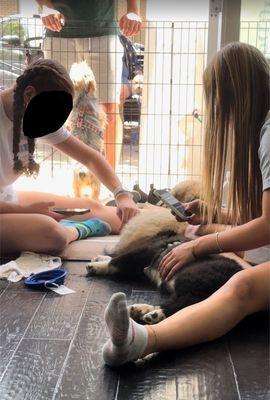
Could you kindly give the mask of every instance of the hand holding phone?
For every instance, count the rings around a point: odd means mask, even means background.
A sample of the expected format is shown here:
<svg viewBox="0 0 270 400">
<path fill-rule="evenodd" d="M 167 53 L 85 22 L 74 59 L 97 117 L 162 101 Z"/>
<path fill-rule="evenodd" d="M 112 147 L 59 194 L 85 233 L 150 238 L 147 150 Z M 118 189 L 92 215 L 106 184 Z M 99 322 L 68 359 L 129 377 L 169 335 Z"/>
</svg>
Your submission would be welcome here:
<svg viewBox="0 0 270 400">
<path fill-rule="evenodd" d="M 70 216 L 83 215 L 91 211 L 90 210 L 89 208 L 82 209 L 84 208 L 51 208 L 51 212 L 52 210 L 53 212 L 67 216 Z"/>
<path fill-rule="evenodd" d="M 165 190 L 154 190 L 153 194 L 171 209 L 173 213 L 183 221 L 187 221 L 193 217 L 193 214 L 189 211 L 185 209 L 184 205 L 175 198 L 169 191 Z"/>
</svg>

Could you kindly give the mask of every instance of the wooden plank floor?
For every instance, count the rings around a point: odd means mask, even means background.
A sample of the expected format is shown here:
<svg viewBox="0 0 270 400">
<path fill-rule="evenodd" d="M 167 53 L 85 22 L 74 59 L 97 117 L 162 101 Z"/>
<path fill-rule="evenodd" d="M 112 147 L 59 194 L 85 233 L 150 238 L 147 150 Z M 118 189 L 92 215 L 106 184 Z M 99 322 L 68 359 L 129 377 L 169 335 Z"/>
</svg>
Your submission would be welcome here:
<svg viewBox="0 0 270 400">
<path fill-rule="evenodd" d="M 85 262 L 69 262 L 64 265 L 70 271 L 66 284 L 77 292 L 73 294 L 61 297 L 51 292 L 35 292 L 24 287 L 22 283 L 10 284 L 0 280 L 0 400 L 7 400 L 71 399 L 108 400 L 209 400 L 266 400 L 270 398 L 269 338 L 268 319 L 266 313 L 259 314 L 243 321 L 239 326 L 226 336 L 213 342 L 188 349 L 168 352 L 116 369 L 104 366 L 101 357 L 101 348 L 107 337 L 103 319 L 104 309 L 111 295 L 117 291 L 125 291 L 130 303 L 143 302 L 158 303 L 158 294 L 145 284 L 133 284 L 102 279 L 85 277 Z"/>
</svg>

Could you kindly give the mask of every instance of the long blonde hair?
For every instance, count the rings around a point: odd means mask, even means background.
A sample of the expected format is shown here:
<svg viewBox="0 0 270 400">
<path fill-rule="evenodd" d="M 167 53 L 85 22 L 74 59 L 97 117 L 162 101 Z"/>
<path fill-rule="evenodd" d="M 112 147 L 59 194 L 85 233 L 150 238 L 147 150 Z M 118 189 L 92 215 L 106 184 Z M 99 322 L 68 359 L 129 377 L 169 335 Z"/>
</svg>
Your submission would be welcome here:
<svg viewBox="0 0 270 400">
<path fill-rule="evenodd" d="M 203 80 L 206 108 L 206 117 L 204 147 L 203 184 L 203 196 L 207 209 L 208 224 L 215 220 L 221 222 L 221 215 L 223 184 L 226 169 L 230 170 L 230 177 L 228 189 L 227 214 L 227 221 L 235 225 L 244 223 L 261 215 L 262 183 L 258 153 L 260 137 L 260 131 L 270 107 L 270 80 L 269 65 L 260 51 L 251 45 L 236 42 L 229 44 L 219 51 L 204 72 Z"/>
</svg>

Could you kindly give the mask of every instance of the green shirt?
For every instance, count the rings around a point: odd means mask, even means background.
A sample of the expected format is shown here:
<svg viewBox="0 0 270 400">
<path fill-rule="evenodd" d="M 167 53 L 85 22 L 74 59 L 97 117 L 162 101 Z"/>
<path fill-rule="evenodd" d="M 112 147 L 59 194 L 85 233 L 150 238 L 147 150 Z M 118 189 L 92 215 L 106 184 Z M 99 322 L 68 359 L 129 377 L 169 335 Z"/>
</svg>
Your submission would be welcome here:
<svg viewBox="0 0 270 400">
<path fill-rule="evenodd" d="M 59 33 L 51 31 L 47 29 L 46 36 L 52 37 L 75 38 L 95 37 L 109 35 L 114 35 L 118 34 L 115 10 L 115 0 L 53 0 L 54 8 L 65 16 L 65 25 Z"/>
</svg>

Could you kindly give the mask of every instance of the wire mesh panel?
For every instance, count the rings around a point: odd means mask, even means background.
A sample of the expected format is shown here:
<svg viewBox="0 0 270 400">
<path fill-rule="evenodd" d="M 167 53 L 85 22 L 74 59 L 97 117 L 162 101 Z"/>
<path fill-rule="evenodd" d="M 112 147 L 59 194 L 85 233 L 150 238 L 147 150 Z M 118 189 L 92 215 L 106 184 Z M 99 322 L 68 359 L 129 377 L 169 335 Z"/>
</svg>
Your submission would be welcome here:
<svg viewBox="0 0 270 400">
<path fill-rule="evenodd" d="M 30 57 L 31 50 L 35 55 L 40 54 L 41 48 L 43 30 L 41 20 L 40 18 L 26 18 L 14 16 L 4 17 L 0 18 L 0 87 L 7 87 L 12 85 L 23 70 L 27 62 L 27 57 Z"/>
<path fill-rule="evenodd" d="M 147 25 L 146 34 L 145 67 L 144 71 L 145 83 L 143 91 L 142 112 L 142 120 L 139 145 L 139 158 L 138 179 L 141 186 L 147 188 L 152 182 L 157 187 L 170 187 L 181 180 L 191 177 L 198 177 L 200 173 L 200 163 L 202 128 L 201 120 L 194 118 L 194 110 L 198 110 L 196 115 L 203 113 L 202 94 L 202 73 L 206 64 L 207 22 L 152 22 Z"/>
<path fill-rule="evenodd" d="M 207 56 L 208 22 L 204 21 L 158 22 L 143 22 L 141 35 L 127 45 L 116 37 L 111 41 L 107 40 L 92 42 L 88 39 L 81 41 L 79 51 L 77 43 L 68 38 L 61 41 L 43 40 L 44 32 L 40 18 L 25 18 L 11 17 L 0 19 L 0 87 L 7 87 L 13 84 L 27 63 L 36 58 L 44 56 L 55 58 L 56 53 L 59 60 L 69 69 L 72 63 L 86 58 L 90 68 L 95 64 L 95 54 L 103 53 L 102 63 L 95 69 L 95 77 L 98 85 L 104 85 L 99 94 L 99 100 L 104 103 L 115 101 L 103 98 L 104 93 L 120 94 L 120 110 L 111 108 L 109 116 L 116 123 L 116 114 L 120 113 L 122 122 L 120 129 L 120 133 L 105 137 L 107 157 L 114 153 L 114 168 L 126 186 L 131 188 L 137 181 L 144 190 L 148 190 L 150 184 L 160 187 L 171 187 L 183 179 L 200 177 L 204 111 L 203 100 L 202 73 L 206 65 Z M 59 192 L 63 194 L 71 194 L 71 178 L 73 166 L 69 158 L 48 146 L 38 144 L 36 153 L 37 161 L 41 163 L 40 177 L 32 184 L 33 189 Z M 255 45 L 270 59 L 270 21 L 241 22 L 240 40 Z M 113 76 L 111 71 L 106 73 L 108 55 L 114 65 L 114 73 L 118 76 Z M 124 62 L 128 56 L 130 62 Z M 32 185 L 28 182 L 27 188 Z M 64 186 L 59 182 L 65 182 Z"/>
<path fill-rule="evenodd" d="M 240 41 L 250 44 L 256 47 L 264 54 L 266 58 L 270 59 L 270 20 L 266 21 L 242 21 L 240 29 Z"/>
</svg>

